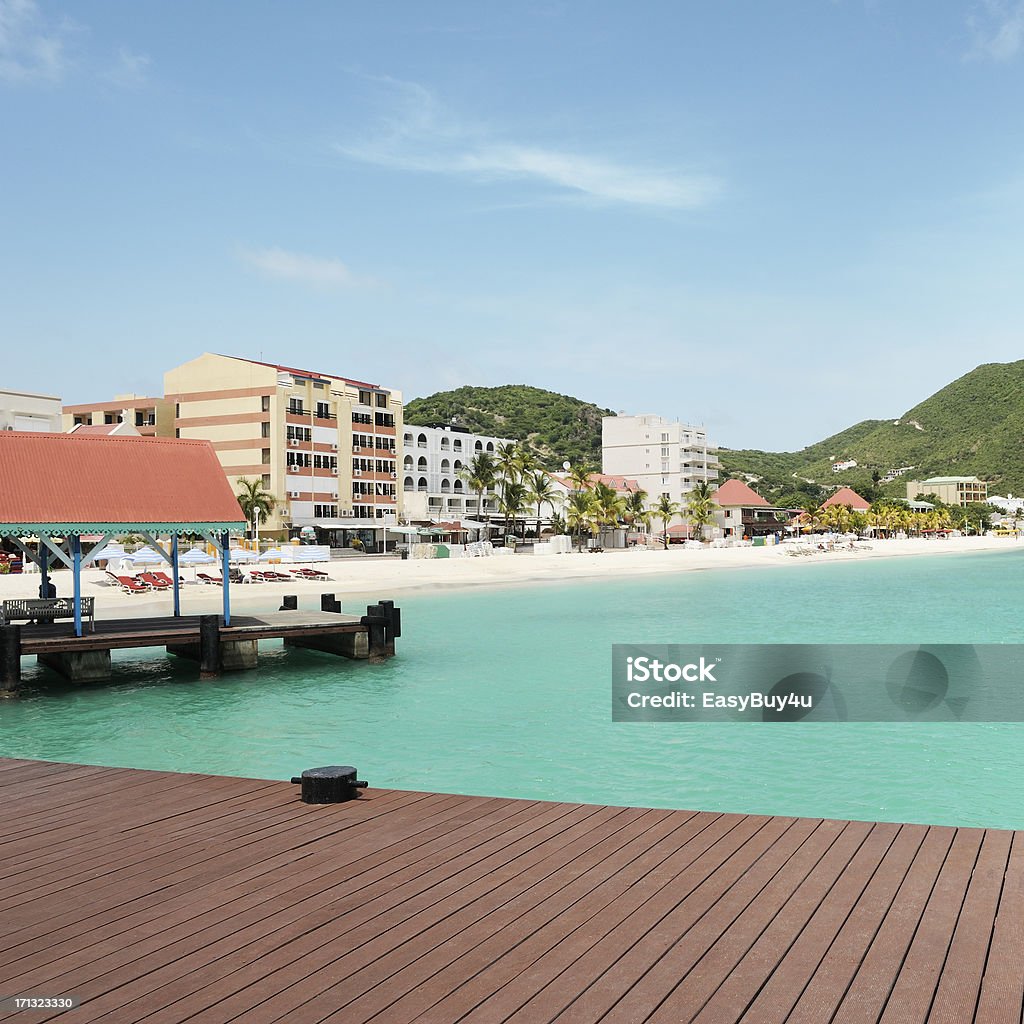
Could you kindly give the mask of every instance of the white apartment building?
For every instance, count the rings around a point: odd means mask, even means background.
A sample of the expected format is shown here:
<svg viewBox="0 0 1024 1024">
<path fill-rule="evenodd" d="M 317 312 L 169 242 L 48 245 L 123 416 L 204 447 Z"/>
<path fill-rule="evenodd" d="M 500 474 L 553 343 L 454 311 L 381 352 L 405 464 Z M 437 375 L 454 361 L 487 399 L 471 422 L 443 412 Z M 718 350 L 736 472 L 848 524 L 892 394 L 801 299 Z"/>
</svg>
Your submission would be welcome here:
<svg viewBox="0 0 1024 1024">
<path fill-rule="evenodd" d="M 8 389 L 0 389 L 0 430 L 40 432 L 62 432 L 61 398 L 57 397 Z"/>
<path fill-rule="evenodd" d="M 684 503 L 689 492 L 699 483 L 717 481 L 719 463 L 716 446 L 709 443 L 705 427 L 670 421 L 656 415 L 622 415 L 602 419 L 602 472 L 608 475 L 619 475 L 635 480 L 648 495 L 649 504 L 656 504 L 662 495 L 667 495 L 673 502 Z"/>
<path fill-rule="evenodd" d="M 453 521 L 465 518 L 480 522 L 480 517 L 497 512 L 497 501 L 493 490 L 484 493 L 483 512 L 478 507 L 478 495 L 467 486 L 459 473 L 472 462 L 475 455 L 485 453 L 493 456 L 500 445 L 508 443 L 508 439 L 477 435 L 455 426 L 436 427 L 405 425 L 403 434 L 402 467 L 403 514 L 410 522 Z"/>
</svg>

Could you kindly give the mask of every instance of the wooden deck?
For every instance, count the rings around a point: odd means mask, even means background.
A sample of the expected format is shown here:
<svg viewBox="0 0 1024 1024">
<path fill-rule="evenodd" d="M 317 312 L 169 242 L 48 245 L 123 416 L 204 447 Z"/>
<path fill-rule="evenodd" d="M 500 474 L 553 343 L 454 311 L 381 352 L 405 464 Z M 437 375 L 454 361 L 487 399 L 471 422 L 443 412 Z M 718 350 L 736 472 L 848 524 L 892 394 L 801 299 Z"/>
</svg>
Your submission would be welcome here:
<svg viewBox="0 0 1024 1024">
<path fill-rule="evenodd" d="M 1024 833 L 593 806 L 374 790 L 347 804 L 310 808 L 287 783 L 0 760 L 0 995 L 76 995 L 83 1004 L 63 1020 L 158 1024 L 301 1022 L 612 1022 L 891 1022 L 1021 1023 L 1024 987 Z M 47 1020 L 46 1013 L 21 1011 L 13 1020 Z"/>
<path fill-rule="evenodd" d="M 200 616 L 160 616 L 96 620 L 94 631 L 87 628 L 82 637 L 75 637 L 73 623 L 61 622 L 22 626 L 21 654 L 29 655 L 58 651 L 110 650 L 157 646 L 195 641 L 199 634 Z M 230 626 L 220 626 L 220 634 L 223 640 L 267 639 L 345 632 L 359 632 L 364 630 L 360 617 L 326 612 L 281 611 L 260 615 L 232 615 Z"/>
</svg>

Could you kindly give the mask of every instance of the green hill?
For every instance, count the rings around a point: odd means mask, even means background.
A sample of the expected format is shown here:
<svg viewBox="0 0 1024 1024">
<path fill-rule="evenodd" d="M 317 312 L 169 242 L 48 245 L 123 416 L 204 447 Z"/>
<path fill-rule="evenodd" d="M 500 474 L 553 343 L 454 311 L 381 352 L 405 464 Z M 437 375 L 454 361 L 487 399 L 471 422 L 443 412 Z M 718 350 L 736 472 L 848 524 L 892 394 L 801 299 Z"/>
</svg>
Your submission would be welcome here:
<svg viewBox="0 0 1024 1024">
<path fill-rule="evenodd" d="M 885 494 L 904 495 L 904 481 L 938 475 L 975 475 L 989 482 L 991 493 L 1024 493 L 1024 360 L 981 365 L 893 420 L 866 420 L 793 454 L 745 450 L 723 450 L 720 455 L 724 468 L 732 475 L 752 474 L 764 478 L 777 489 L 785 479 L 809 479 L 823 485 L 869 486 L 875 471 L 881 476 L 906 465 L 915 468 L 882 489 Z M 850 460 L 858 462 L 855 468 L 835 475 L 831 468 L 833 462 Z"/>
<path fill-rule="evenodd" d="M 527 441 L 552 470 L 564 461 L 583 462 L 597 467 L 601 466 L 601 420 L 614 412 L 574 398 L 526 385 L 507 385 L 493 388 L 465 387 L 412 400 L 405 406 L 404 423 L 411 425 L 435 426 L 453 423 L 478 433 Z"/>
</svg>

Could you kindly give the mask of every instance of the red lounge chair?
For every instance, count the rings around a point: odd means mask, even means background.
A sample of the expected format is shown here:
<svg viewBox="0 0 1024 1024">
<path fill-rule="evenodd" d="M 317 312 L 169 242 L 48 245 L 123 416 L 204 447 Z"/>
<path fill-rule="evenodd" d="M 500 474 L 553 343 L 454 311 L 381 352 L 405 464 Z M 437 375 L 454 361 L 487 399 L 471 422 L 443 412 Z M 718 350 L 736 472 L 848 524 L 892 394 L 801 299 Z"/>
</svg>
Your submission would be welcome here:
<svg viewBox="0 0 1024 1024">
<path fill-rule="evenodd" d="M 120 575 L 116 577 L 120 586 L 128 593 L 145 593 L 150 591 L 151 587 L 143 581 L 127 575 L 122 576 Z"/>
<path fill-rule="evenodd" d="M 197 573 L 197 578 L 203 583 L 209 585 L 223 585 L 223 579 L 220 577 L 213 577 L 205 573 Z"/>
<path fill-rule="evenodd" d="M 140 573 L 138 578 L 156 590 L 165 590 L 173 587 L 173 581 L 166 577 L 162 574 L 150 573 Z M 163 579 L 159 578 L 163 576 Z"/>
<path fill-rule="evenodd" d="M 309 568 L 291 569 L 292 573 L 301 577 L 312 580 L 322 580 L 330 578 L 327 573 Z"/>
<path fill-rule="evenodd" d="M 150 576 L 170 587 L 173 587 L 173 579 L 164 572 L 154 571 L 148 574 L 143 574 L 143 578 Z M 179 583 L 184 583 L 184 577 L 179 576 Z"/>
</svg>

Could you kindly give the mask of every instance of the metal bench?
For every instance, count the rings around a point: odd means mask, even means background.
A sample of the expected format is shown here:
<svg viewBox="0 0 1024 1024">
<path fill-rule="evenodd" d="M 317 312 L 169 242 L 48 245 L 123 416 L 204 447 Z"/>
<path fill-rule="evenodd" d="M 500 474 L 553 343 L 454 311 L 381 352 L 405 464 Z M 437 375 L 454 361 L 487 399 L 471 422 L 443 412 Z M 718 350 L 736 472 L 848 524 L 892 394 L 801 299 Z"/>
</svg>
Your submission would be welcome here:
<svg viewBox="0 0 1024 1024">
<path fill-rule="evenodd" d="M 38 622 L 51 622 L 59 619 L 74 618 L 74 601 L 70 598 L 56 598 L 52 599 L 18 599 L 6 600 L 0 603 L 0 625 L 6 625 L 16 620 L 26 620 Z M 81 597 L 81 609 L 82 617 L 89 620 L 91 630 L 95 632 L 94 609 L 94 597 Z"/>
</svg>

